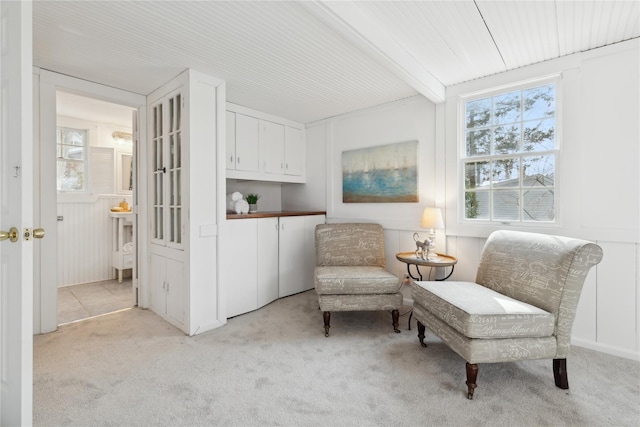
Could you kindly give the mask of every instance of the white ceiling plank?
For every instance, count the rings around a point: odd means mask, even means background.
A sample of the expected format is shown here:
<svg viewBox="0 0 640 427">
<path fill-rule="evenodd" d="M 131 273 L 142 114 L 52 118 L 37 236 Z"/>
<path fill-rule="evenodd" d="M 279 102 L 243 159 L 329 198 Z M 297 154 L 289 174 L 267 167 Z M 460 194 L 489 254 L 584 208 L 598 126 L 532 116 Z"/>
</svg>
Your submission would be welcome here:
<svg viewBox="0 0 640 427">
<path fill-rule="evenodd" d="M 637 38 L 640 32 L 640 2 L 636 1 L 558 1 L 556 5 L 558 20 L 560 55 L 563 56 L 604 46 L 633 38 Z"/>
<path fill-rule="evenodd" d="M 511 69 L 539 62 L 559 56 L 558 38 L 555 11 L 555 3 L 547 1 L 529 1 L 519 2 L 483 1 L 478 0 L 477 4 L 508 68 Z"/>
<path fill-rule="evenodd" d="M 359 7 L 357 2 L 308 2 L 303 3 L 307 9 L 323 20 L 347 39 L 359 46 L 376 58 L 384 65 L 390 69 L 417 91 L 436 103 L 445 101 L 445 86 L 408 51 L 385 28 L 381 26 Z"/>
<path fill-rule="evenodd" d="M 352 1 L 330 2 L 266 1 L 37 1 L 33 2 L 33 66 L 144 95 L 148 94 L 187 68 L 192 68 L 225 80 L 229 101 L 303 123 L 307 123 L 421 94 L 440 101 L 445 87 L 532 63 L 639 37 L 639 1 L 476 1 Z M 551 24 L 550 5 L 554 5 L 557 23 Z"/>
<path fill-rule="evenodd" d="M 366 12 L 374 16 L 380 27 L 384 27 L 425 67 L 431 70 L 434 76 L 446 86 L 452 84 L 477 78 L 478 74 L 487 75 L 503 71 L 505 67 L 480 15 L 472 1 L 442 2 L 429 1 L 425 2 L 375 2 L 359 3 L 360 7 L 365 8 Z"/>
</svg>

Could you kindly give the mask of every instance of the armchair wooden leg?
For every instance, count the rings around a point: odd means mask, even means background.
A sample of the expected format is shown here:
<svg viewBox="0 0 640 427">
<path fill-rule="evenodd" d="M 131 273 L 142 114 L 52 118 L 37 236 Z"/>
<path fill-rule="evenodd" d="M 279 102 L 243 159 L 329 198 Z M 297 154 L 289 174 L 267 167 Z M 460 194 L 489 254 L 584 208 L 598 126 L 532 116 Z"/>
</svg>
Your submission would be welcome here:
<svg viewBox="0 0 640 427">
<path fill-rule="evenodd" d="M 553 370 L 555 382 L 556 386 L 562 389 L 569 389 L 568 380 L 566 362 L 566 358 L 564 359 L 553 359 Z"/>
<path fill-rule="evenodd" d="M 394 328 L 394 332 L 399 333 L 400 333 L 399 326 L 399 310 L 395 309 L 393 310 L 392 311 L 392 324 Z"/>
<path fill-rule="evenodd" d="M 325 337 L 328 337 L 329 335 L 330 321 L 331 313 L 328 311 L 324 311 L 323 313 L 324 325 L 325 333 Z"/>
<path fill-rule="evenodd" d="M 477 378 L 478 370 L 478 364 L 471 364 L 467 362 L 466 365 L 466 369 L 467 379 L 466 383 L 468 387 L 468 391 L 467 398 L 471 400 L 473 399 L 474 390 L 477 386 L 476 382 Z"/>
<path fill-rule="evenodd" d="M 419 321 L 417 321 L 418 332 L 418 336 L 420 343 L 422 347 L 426 347 L 428 346 L 424 343 L 425 333 L 425 325 L 424 325 Z"/>
</svg>

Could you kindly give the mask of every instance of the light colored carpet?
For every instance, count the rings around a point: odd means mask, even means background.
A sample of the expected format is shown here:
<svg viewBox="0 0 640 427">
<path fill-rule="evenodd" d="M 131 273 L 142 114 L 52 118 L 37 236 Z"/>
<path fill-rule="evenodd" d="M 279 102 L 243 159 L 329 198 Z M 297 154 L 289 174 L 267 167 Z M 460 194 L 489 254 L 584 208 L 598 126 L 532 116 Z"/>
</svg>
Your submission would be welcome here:
<svg viewBox="0 0 640 427">
<path fill-rule="evenodd" d="M 333 313 L 330 338 L 324 338 L 322 318 L 313 290 L 277 301 L 257 311 L 230 319 L 227 326 L 190 338 L 149 311 L 134 309 L 61 327 L 57 332 L 34 337 L 34 424 L 42 426 L 75 425 L 149 426 L 153 425 L 190 426 L 202 425 L 359 426 L 369 425 L 500 426 L 616 426 L 640 424 L 640 363 L 574 347 L 568 361 L 570 390 L 559 390 L 554 384 L 550 360 L 480 365 L 475 400 L 466 400 L 465 362 L 427 331 L 427 348 L 420 347 L 414 322 L 407 332 L 407 314 L 401 317 L 402 334 L 393 333 L 390 314 L 383 312 Z"/>
</svg>

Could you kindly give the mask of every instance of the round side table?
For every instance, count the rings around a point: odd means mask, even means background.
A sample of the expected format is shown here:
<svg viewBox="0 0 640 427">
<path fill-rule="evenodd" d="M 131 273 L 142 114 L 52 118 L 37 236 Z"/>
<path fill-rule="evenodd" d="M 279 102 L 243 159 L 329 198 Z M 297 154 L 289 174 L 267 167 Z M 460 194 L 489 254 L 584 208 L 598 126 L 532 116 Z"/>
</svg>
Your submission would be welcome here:
<svg viewBox="0 0 640 427">
<path fill-rule="evenodd" d="M 452 275 L 458 258 L 448 255 L 438 253 L 436 257 L 431 259 L 423 259 L 416 256 L 415 252 L 401 252 L 396 254 L 396 258 L 407 265 L 407 272 L 412 279 L 423 281 L 423 276 L 420 267 L 452 267 L 446 277 L 439 279 L 434 279 L 437 281 L 443 281 L 447 279 Z M 414 276 L 411 271 L 411 265 L 414 265 L 418 277 Z"/>
<path fill-rule="evenodd" d="M 429 259 L 423 259 L 416 256 L 415 252 L 401 252 L 396 254 L 396 258 L 407 265 L 407 274 L 413 279 L 423 281 L 423 276 L 420 267 L 430 267 L 431 269 L 434 267 L 451 267 L 451 269 L 445 277 L 440 279 L 436 278 L 435 281 L 443 281 L 448 279 L 452 275 L 457 262 L 457 258 L 449 255 L 437 253 L 435 258 Z M 414 264 L 418 277 L 413 276 L 410 266 Z M 412 314 L 412 310 L 409 317 L 408 324 L 408 330 L 411 330 L 410 325 Z"/>
</svg>

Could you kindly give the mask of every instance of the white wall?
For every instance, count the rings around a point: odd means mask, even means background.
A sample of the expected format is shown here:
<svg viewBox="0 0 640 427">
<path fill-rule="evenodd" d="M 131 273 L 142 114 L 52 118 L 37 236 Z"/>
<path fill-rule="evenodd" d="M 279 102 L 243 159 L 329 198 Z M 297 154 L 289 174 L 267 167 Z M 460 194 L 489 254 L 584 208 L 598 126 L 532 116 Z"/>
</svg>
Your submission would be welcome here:
<svg viewBox="0 0 640 427">
<path fill-rule="evenodd" d="M 411 98 L 308 125 L 307 130 L 307 152 L 314 152 L 307 157 L 307 175 L 314 177 L 314 185 L 305 192 L 308 204 L 322 210 L 322 206 L 313 203 L 316 196 L 324 191 L 326 199 L 327 222 L 378 222 L 385 228 L 385 245 L 388 270 L 402 278 L 406 272 L 406 265 L 396 260 L 395 253 L 414 250 L 413 233 L 418 232 L 425 238 L 424 231 L 419 227 L 423 207 L 436 205 L 439 191 L 437 187 L 439 164 L 435 156 L 436 148 L 436 124 L 438 115 L 436 105 L 422 96 Z M 371 204 L 342 202 L 342 180 L 341 157 L 343 151 L 407 141 L 418 140 L 418 183 L 419 203 L 391 203 Z M 438 249 L 444 251 L 444 234 L 440 233 L 436 241 Z M 325 150 L 326 162 L 321 160 L 321 150 Z M 324 178 L 324 188 L 315 181 Z M 409 293 L 405 292 L 405 303 L 409 303 Z M 289 196 L 283 190 L 283 199 Z"/>
<path fill-rule="evenodd" d="M 559 212 L 558 226 L 537 229 L 542 232 L 595 240 L 604 250 L 604 259 L 587 277 L 573 331 L 573 343 L 633 359 L 640 359 L 638 331 L 639 223 L 639 127 L 639 42 L 636 40 L 547 62 L 447 88 L 447 102 L 443 105 L 435 105 L 421 96 L 307 125 L 307 140 L 315 142 L 311 149 L 318 151 L 316 145 L 324 145 L 326 152 L 325 178 L 327 222 L 350 221 L 375 221 L 384 225 L 388 269 L 401 277 L 407 268 L 395 260 L 395 252 L 414 250 L 413 231 L 421 232 L 419 220 L 422 207 L 435 205 L 445 208 L 447 238 L 437 238 L 438 248 L 458 257 L 459 261 L 452 279 L 473 281 L 485 239 L 493 227 L 469 227 L 459 223 L 457 212 L 458 164 L 457 114 L 458 96 L 561 72 L 561 151 L 558 170 Z M 341 186 L 341 151 L 411 140 L 419 140 L 419 204 L 343 204 Z M 307 174 L 320 177 L 323 162 L 308 157 Z M 313 192 L 301 190 L 300 198 L 311 200 Z M 290 196 L 283 191 L 283 201 Z"/>
<path fill-rule="evenodd" d="M 244 196 L 251 193 L 260 195 L 259 196 L 257 207 L 259 212 L 272 211 L 278 211 L 282 210 L 282 198 L 281 183 L 273 182 L 247 181 L 242 180 L 226 179 L 226 193 L 229 194 L 238 191 Z"/>
<path fill-rule="evenodd" d="M 457 116 L 459 96 L 554 74 L 559 74 L 560 151 L 557 182 L 559 216 L 555 226 L 539 228 L 540 232 L 570 236 L 595 241 L 604 249 L 604 257 L 601 263 L 591 271 L 585 283 L 574 324 L 572 337 L 575 344 L 634 359 L 640 359 L 640 345 L 638 321 L 638 255 L 640 216 L 640 176 L 638 172 L 640 153 L 638 118 L 640 114 L 639 80 L 640 42 L 634 40 L 489 77 L 448 88 L 446 106 L 446 198 L 447 250 L 460 259 L 454 278 L 461 280 L 473 280 L 479 260 L 477 256 L 491 227 L 466 225 L 459 221 L 457 207 L 458 170 L 457 153 L 458 147 Z M 514 229 L 519 227 L 501 226 Z"/>
</svg>

